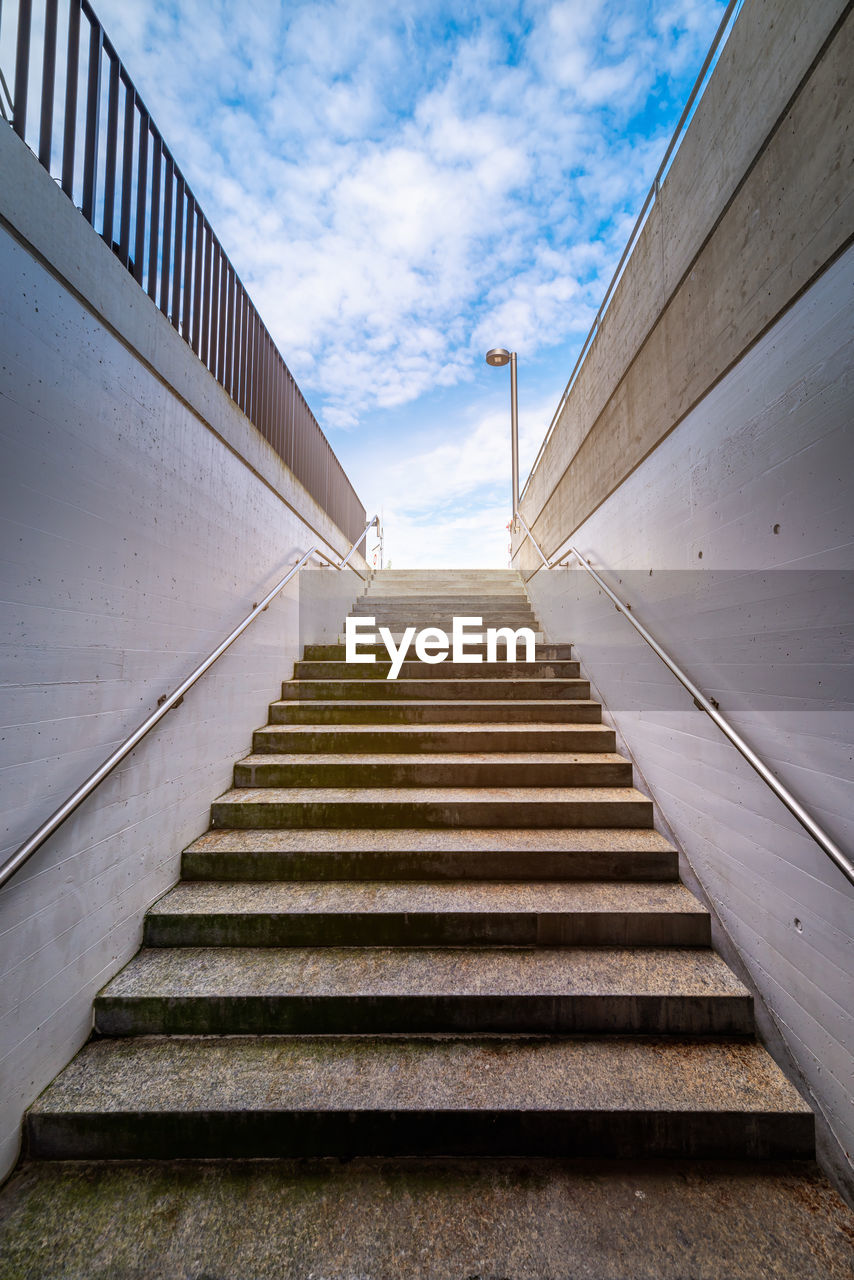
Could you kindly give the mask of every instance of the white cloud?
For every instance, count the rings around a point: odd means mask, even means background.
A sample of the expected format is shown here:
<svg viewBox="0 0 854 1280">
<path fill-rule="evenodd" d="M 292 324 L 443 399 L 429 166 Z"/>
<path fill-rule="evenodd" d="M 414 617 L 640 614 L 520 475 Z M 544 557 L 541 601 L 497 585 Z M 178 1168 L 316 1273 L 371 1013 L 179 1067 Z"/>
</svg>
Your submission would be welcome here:
<svg viewBox="0 0 854 1280">
<path fill-rule="evenodd" d="M 398 567 L 443 567 L 465 564 L 475 567 L 506 568 L 509 537 L 506 526 L 511 510 L 510 483 L 510 436 L 509 403 L 496 408 L 463 412 L 449 437 L 402 452 L 395 452 L 381 464 L 382 494 L 387 497 L 383 514 L 386 533 L 386 555 Z M 552 407 L 551 401 L 523 403 L 520 426 L 520 452 L 523 476 L 539 445 L 542 420 L 548 420 Z M 494 377 L 508 380 L 507 371 Z M 366 476 L 371 467 L 362 463 Z"/>
<path fill-rule="evenodd" d="M 579 339 L 592 319 L 686 93 L 685 79 L 700 62 L 723 7 L 721 0 L 523 0 L 516 8 L 476 8 L 465 0 L 401 0 L 392 7 L 375 0 L 252 0 L 98 0 L 99 13 L 300 384 L 327 430 L 348 429 L 366 446 L 375 414 L 417 403 L 437 386 L 469 385 L 486 345 L 512 344 L 529 360 Z M 495 452 L 496 425 L 470 421 L 461 434 L 458 424 L 437 423 L 435 448 L 422 454 L 399 431 L 391 461 L 377 469 L 377 485 L 386 495 L 407 494 L 394 515 L 413 542 L 444 491 L 493 511 L 483 485 L 506 479 L 506 442 Z M 471 542 L 482 523 L 473 512 L 448 517 L 457 537 L 470 521 Z M 448 492 L 422 479 L 429 467 L 450 478 Z M 555 405 L 544 404 L 537 424 L 541 435 Z M 351 443 L 332 436 L 339 454 Z"/>
<path fill-rule="evenodd" d="M 450 568 L 462 566 L 474 568 L 507 568 L 509 561 L 509 534 L 505 526 L 507 519 L 507 508 L 498 502 L 458 513 L 415 517 L 404 511 L 386 510 L 384 514 L 386 568 L 390 562 L 396 568 Z"/>
</svg>

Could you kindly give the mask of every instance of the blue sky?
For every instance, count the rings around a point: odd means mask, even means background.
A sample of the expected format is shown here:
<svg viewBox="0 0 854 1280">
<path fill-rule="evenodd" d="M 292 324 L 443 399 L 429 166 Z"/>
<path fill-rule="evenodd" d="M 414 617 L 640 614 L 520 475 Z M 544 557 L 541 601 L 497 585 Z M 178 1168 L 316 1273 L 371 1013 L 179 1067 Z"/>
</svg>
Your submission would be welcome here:
<svg viewBox="0 0 854 1280">
<path fill-rule="evenodd" d="M 485 349 L 501 344 L 518 350 L 523 481 L 726 5 L 720 0 L 529 0 L 517 4 L 300 0 L 99 0 L 95 7 L 367 508 L 385 512 L 386 554 L 396 567 L 506 564 L 509 509 L 509 374 L 484 364 Z"/>
</svg>

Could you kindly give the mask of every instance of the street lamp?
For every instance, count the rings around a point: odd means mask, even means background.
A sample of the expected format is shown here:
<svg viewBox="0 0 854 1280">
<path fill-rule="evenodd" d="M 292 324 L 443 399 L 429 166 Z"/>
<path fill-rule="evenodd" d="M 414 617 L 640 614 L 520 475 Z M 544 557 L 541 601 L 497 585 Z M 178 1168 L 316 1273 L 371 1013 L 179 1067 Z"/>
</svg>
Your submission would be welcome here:
<svg viewBox="0 0 854 1280">
<path fill-rule="evenodd" d="M 485 357 L 487 363 L 494 367 L 502 367 L 509 363 L 511 375 L 511 456 L 512 478 L 512 526 L 515 532 L 519 500 L 518 432 L 517 360 L 516 353 L 500 347 L 489 350 Z"/>
</svg>

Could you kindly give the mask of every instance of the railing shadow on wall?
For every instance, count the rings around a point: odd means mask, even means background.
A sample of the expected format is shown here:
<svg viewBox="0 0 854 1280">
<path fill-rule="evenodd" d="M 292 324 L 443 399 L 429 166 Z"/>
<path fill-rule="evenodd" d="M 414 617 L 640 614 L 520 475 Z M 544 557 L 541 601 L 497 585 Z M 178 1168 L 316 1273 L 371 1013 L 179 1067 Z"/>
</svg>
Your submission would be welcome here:
<svg viewBox="0 0 854 1280">
<path fill-rule="evenodd" d="M 85 0 L 41 0 L 34 15 L 33 0 L 19 0 L 17 8 L 0 3 L 0 33 L 4 48 L 15 51 L 10 100 L 4 111 L 18 136 L 26 143 L 181 336 L 317 502 L 352 542 L 364 526 L 366 512 L 242 283 L 90 4 Z"/>
</svg>

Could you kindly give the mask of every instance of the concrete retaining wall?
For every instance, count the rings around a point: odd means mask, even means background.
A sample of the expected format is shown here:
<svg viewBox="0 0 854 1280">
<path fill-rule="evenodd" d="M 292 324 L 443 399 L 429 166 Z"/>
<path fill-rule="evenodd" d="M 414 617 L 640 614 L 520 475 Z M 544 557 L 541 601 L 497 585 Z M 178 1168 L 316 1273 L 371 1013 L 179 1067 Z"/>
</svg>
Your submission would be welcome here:
<svg viewBox="0 0 854 1280">
<path fill-rule="evenodd" d="M 9 128 L 0 125 L 0 523 L 3 537 L 0 756 L 0 855 L 10 853 L 218 643 L 313 541 L 342 553 L 346 540 L 196 358 Z M 296 581 L 171 714 L 0 894 L 0 1072 L 0 1176 L 17 1158 L 21 1113 L 90 1034 L 92 996 L 138 949 L 143 911 L 178 878 L 180 849 L 208 826 L 210 802 L 229 785 L 233 761 L 246 752 L 299 651 L 300 595 Z M 350 600 L 363 585 L 350 574 Z"/>
<path fill-rule="evenodd" d="M 854 507 L 851 501 L 854 449 L 851 353 L 854 330 L 854 250 L 848 250 L 574 534 L 575 545 L 780 777 L 849 854 L 854 846 Z M 686 857 L 686 879 L 698 880 L 721 925 L 717 942 L 760 995 L 760 1025 L 769 1045 L 820 1113 L 823 1158 L 842 1183 L 854 1188 L 854 1001 L 854 891 L 842 876 L 582 570 L 541 571 L 529 583 L 529 593 L 550 639 L 575 641 L 580 659 Z"/>
<path fill-rule="evenodd" d="M 842 0 L 747 0 L 660 191 L 554 431 L 522 497 L 522 513 L 548 556 L 607 498 L 848 244 L 854 231 L 854 189 L 849 179 L 854 161 L 854 100 L 848 81 L 854 57 L 854 13 L 839 21 L 846 7 Z M 536 567 L 537 554 L 517 537 L 514 544 L 519 567 Z"/>
<path fill-rule="evenodd" d="M 574 386 L 523 495 L 522 512 L 549 557 L 572 540 L 702 688 L 849 852 L 854 844 L 854 667 L 854 547 L 851 354 L 854 325 L 853 95 L 854 15 L 843 0 L 746 0 L 651 211 Z M 764 1036 L 819 1110 L 825 1162 L 854 1193 L 852 891 L 838 872 L 581 570 L 537 573 L 529 593 L 552 639 L 573 639 L 587 672 L 687 858 L 686 866 L 718 915 L 720 946 L 757 990 Z M 532 570 L 539 561 L 529 542 L 515 536 L 515 565 Z"/>
</svg>

